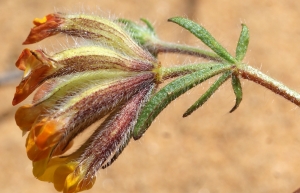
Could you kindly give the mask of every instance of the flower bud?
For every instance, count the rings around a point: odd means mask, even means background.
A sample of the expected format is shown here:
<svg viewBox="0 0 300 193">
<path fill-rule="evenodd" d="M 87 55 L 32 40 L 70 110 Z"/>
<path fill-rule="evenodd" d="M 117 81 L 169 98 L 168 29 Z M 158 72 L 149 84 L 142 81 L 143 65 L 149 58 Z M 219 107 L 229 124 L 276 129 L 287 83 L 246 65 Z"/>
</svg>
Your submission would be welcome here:
<svg viewBox="0 0 300 193">
<path fill-rule="evenodd" d="M 32 28 L 29 35 L 23 44 L 30 44 L 35 43 L 50 36 L 60 33 L 64 33 L 68 35 L 79 37 L 92 40 L 103 44 L 111 47 L 114 49 L 131 56 L 145 59 L 149 60 L 153 59 L 151 55 L 136 44 L 126 32 L 117 24 L 109 20 L 94 15 L 78 14 L 66 14 L 56 13 L 54 14 L 50 14 L 46 16 L 42 19 L 35 19 L 34 21 L 35 27 Z"/>
</svg>

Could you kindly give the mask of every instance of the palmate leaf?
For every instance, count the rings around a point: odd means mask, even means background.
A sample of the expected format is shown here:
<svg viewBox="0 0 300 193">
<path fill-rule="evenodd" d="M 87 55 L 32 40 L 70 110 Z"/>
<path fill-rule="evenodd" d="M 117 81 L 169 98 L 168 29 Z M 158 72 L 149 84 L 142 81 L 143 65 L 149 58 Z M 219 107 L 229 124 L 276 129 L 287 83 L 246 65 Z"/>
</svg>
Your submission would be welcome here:
<svg viewBox="0 0 300 193">
<path fill-rule="evenodd" d="M 249 42 L 249 31 L 246 25 L 244 24 L 242 24 L 242 30 L 240 34 L 239 40 L 236 48 L 236 58 L 238 61 L 242 61 L 244 58 L 244 57 L 246 54 Z"/>
<path fill-rule="evenodd" d="M 134 129 L 133 133 L 133 137 L 135 140 L 139 139 L 148 128 L 152 122 L 157 116 L 168 104 L 181 95 L 190 89 L 194 87 L 204 81 L 214 76 L 230 69 L 231 69 L 231 65 L 220 64 L 213 67 L 206 68 L 192 73 L 179 78 L 170 83 L 164 87 L 153 96 L 143 108 L 140 114 Z"/>
<path fill-rule="evenodd" d="M 181 26 L 189 31 L 202 41 L 205 44 L 209 47 L 216 53 L 221 57 L 230 63 L 235 64 L 233 63 L 237 63 L 237 61 L 234 57 L 229 54 L 227 50 L 218 43 L 215 39 L 205 28 L 194 22 L 188 19 L 180 17 L 176 17 L 172 18 L 168 19 L 170 20 L 167 20 L 175 23 Z"/>
<path fill-rule="evenodd" d="M 183 117 L 186 117 L 203 105 L 216 91 L 224 82 L 229 79 L 232 73 L 233 72 L 230 71 L 223 73 L 223 75 L 216 80 L 204 94 L 183 114 Z"/>
<path fill-rule="evenodd" d="M 241 83 L 237 75 L 236 74 L 232 74 L 232 87 L 234 91 L 236 97 L 236 101 L 234 107 L 230 110 L 230 114 L 231 113 L 238 108 L 238 107 L 242 100 L 242 90 Z"/>
</svg>

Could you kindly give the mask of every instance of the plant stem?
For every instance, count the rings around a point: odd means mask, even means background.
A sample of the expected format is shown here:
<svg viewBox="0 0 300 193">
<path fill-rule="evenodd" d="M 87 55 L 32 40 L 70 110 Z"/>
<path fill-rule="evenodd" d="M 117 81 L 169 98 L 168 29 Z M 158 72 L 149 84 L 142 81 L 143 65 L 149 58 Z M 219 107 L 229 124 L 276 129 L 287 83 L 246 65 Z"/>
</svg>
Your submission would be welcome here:
<svg viewBox="0 0 300 193">
<path fill-rule="evenodd" d="M 213 52 L 204 50 L 191 46 L 173 43 L 165 42 L 158 39 L 154 39 L 156 40 L 152 40 L 151 44 L 147 44 L 143 46 L 147 47 L 145 48 L 155 55 L 159 54 L 160 53 L 171 53 L 186 54 L 188 55 L 201 57 L 207 59 L 214 61 L 223 61 L 223 59 Z"/>
<path fill-rule="evenodd" d="M 159 79 L 161 82 L 167 79 L 191 73 L 201 69 L 208 68 L 212 67 L 221 63 L 225 63 L 224 65 L 229 65 L 223 59 L 213 52 L 208 51 L 199 49 L 191 46 L 173 43 L 165 42 L 158 39 L 152 40 L 151 44 L 146 44 L 147 49 L 155 55 L 162 53 L 174 53 L 185 54 L 205 58 L 219 63 L 205 63 L 189 64 L 180 66 L 168 67 L 161 67 L 159 70 Z M 270 77 L 258 70 L 248 65 L 244 64 L 235 64 L 235 68 L 244 79 L 247 79 L 259 84 L 269 89 L 275 93 L 280 95 L 291 102 L 299 106 L 300 106 L 300 94 L 292 90 L 280 82 Z"/>
<path fill-rule="evenodd" d="M 280 82 L 270 77 L 258 70 L 250 66 L 244 64 L 243 66 L 242 64 L 238 70 L 241 76 L 245 79 L 247 79 L 259 84 L 269 89 L 275 93 L 280 95 L 296 105 L 300 106 L 300 94 L 292 90 Z"/>
</svg>

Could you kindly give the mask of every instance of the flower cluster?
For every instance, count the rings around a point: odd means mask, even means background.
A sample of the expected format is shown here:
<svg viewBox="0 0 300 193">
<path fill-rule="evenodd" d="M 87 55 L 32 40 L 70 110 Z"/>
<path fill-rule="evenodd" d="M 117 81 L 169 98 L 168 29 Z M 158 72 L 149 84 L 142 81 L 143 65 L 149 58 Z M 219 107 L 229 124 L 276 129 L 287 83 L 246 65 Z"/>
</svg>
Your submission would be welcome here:
<svg viewBox="0 0 300 193">
<path fill-rule="evenodd" d="M 154 91 L 158 82 L 156 72 L 159 67 L 157 60 L 150 54 L 135 43 L 127 33 L 117 24 L 112 21 L 94 15 L 76 14 L 72 15 L 59 13 L 55 13 L 33 21 L 34 25 L 24 44 L 31 44 L 60 33 L 87 39 L 93 42 L 92 44 L 74 47 L 54 54 L 48 54 L 41 50 L 34 50 L 24 49 L 15 65 L 25 73 L 17 89 L 12 104 L 17 105 L 33 93 L 32 103 L 20 107 L 17 111 L 15 116 L 16 122 L 24 134 L 28 132 L 26 143 L 26 149 L 28 157 L 33 163 L 33 173 L 39 180 L 52 182 L 57 190 L 67 193 L 77 192 L 91 188 L 95 181 L 95 175 L 98 170 L 111 164 L 118 156 L 129 141 L 140 110 Z M 85 142 L 76 150 L 72 153 L 67 154 L 76 137 L 93 123 L 106 116 L 103 122 Z"/>
</svg>

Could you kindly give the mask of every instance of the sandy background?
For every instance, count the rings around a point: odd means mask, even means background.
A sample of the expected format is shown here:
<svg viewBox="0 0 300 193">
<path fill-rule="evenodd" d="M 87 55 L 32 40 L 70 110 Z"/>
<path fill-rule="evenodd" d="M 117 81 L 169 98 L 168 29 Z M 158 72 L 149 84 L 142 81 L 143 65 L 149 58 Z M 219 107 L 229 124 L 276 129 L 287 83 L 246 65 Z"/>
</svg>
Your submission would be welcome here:
<svg viewBox="0 0 300 193">
<path fill-rule="evenodd" d="M 292 192 L 300 187 L 300 147 L 299 108 L 254 83 L 244 80 L 244 99 L 239 109 L 232 114 L 227 113 L 234 104 L 234 96 L 228 83 L 207 103 L 190 117 L 183 119 L 182 114 L 205 90 L 208 84 L 203 84 L 171 104 L 158 118 L 141 140 L 131 142 L 116 162 L 108 168 L 99 172 L 96 184 L 86 193 L 111 192 L 139 192 L 143 193 L 158 192 L 189 192 L 193 193 L 240 192 Z M 1 39 L 0 50 L 0 100 L 0 183 L 1 193 L 31 193 L 40 192 L 45 193 L 56 192 L 52 185 L 36 180 L 31 173 L 31 163 L 27 158 L 24 146 L 25 140 L 14 121 L 14 113 L 17 108 L 10 105 L 15 88 L 21 77 L 10 80 L 2 81 L 5 76 L 14 77 L 16 71 L 14 64 L 18 56 L 25 47 L 21 45 L 32 26 L 31 22 L 33 18 L 43 16 L 56 10 L 73 11 L 91 10 L 101 14 L 100 10 L 110 14 L 136 20 L 142 17 L 154 22 L 159 35 L 163 40 L 176 41 L 205 47 L 192 36 L 174 24 L 165 21 L 171 16 L 186 16 L 202 24 L 233 54 L 240 30 L 240 23 L 244 21 L 250 29 L 250 46 L 245 61 L 300 92 L 299 82 L 300 62 L 300 1 L 290 0 L 230 0 L 189 0 L 185 1 L 175 0 L 156 1 L 144 0 L 93 0 L 78 1 L 64 0 L 41 1 L 31 0 L 2 0 L 0 10 L 0 35 Z M 163 65 L 171 65 L 186 60 L 172 55 L 160 56 Z M 39 48 L 37 44 L 29 48 Z M 42 43 L 42 47 L 48 46 Z"/>
</svg>

